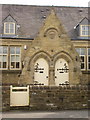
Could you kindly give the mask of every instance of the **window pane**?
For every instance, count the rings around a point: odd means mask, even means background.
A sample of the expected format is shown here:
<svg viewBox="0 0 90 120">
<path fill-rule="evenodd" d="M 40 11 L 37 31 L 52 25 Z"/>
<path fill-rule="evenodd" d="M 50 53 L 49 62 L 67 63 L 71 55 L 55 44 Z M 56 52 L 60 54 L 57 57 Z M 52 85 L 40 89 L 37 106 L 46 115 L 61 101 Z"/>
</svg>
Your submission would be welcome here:
<svg viewBox="0 0 90 120">
<path fill-rule="evenodd" d="M 90 28 L 88 25 L 84 25 L 86 26 L 82 26 L 82 31 L 88 31 Z"/>
<path fill-rule="evenodd" d="M 2 62 L 2 55 L 0 55 L 0 62 Z"/>
<path fill-rule="evenodd" d="M 5 33 L 9 33 L 9 29 L 7 29 L 6 28 Z"/>
<path fill-rule="evenodd" d="M 90 48 L 88 48 L 88 55 L 90 55 Z"/>
<path fill-rule="evenodd" d="M 20 63 L 18 62 L 16 62 L 16 68 L 20 68 Z"/>
<path fill-rule="evenodd" d="M 15 47 L 10 47 L 10 52 L 11 54 L 15 54 Z"/>
<path fill-rule="evenodd" d="M 14 33 L 14 29 L 10 29 L 10 33 Z"/>
<path fill-rule="evenodd" d="M 84 63 L 81 63 L 81 69 L 84 69 Z"/>
<path fill-rule="evenodd" d="M 6 30 L 7 29 L 9 29 L 9 23 L 5 23 Z"/>
<path fill-rule="evenodd" d="M 90 31 L 88 31 L 88 35 L 90 35 Z"/>
<path fill-rule="evenodd" d="M 81 55 L 85 55 L 85 48 L 81 48 Z"/>
<path fill-rule="evenodd" d="M 0 61 L 0 68 L 2 68 L 1 64 L 2 64 Z"/>
<path fill-rule="evenodd" d="M 85 30 L 85 26 L 82 26 L 82 31 Z"/>
<path fill-rule="evenodd" d="M 6 62 L 7 60 L 7 56 L 5 55 L 4 54 L 2 60 L 3 58 L 3 62 Z"/>
<path fill-rule="evenodd" d="M 18 55 L 16 55 L 16 62 L 19 62 L 20 60 L 20 56 Z"/>
<path fill-rule="evenodd" d="M 11 22 L 9 28 L 10 26 L 10 33 L 14 33 L 14 24 L 12 23 Z"/>
<path fill-rule="evenodd" d="M 3 46 L 3 53 L 6 54 L 7 54 L 7 47 L 5 46 Z"/>
<path fill-rule="evenodd" d="M 90 26 L 89 24 L 88 29 L 90 32 Z"/>
<path fill-rule="evenodd" d="M 4 30 L 5 28 L 5 33 L 9 33 L 9 23 L 7 23 L 6 22 L 5 26 Z"/>
<path fill-rule="evenodd" d="M 20 54 L 20 47 L 16 47 L 16 54 Z"/>
<path fill-rule="evenodd" d="M 85 30 L 88 31 L 88 26 L 85 26 Z"/>
<path fill-rule="evenodd" d="M 90 62 L 90 55 L 88 58 L 88 62 Z"/>
<path fill-rule="evenodd" d="M 3 62 L 3 68 L 7 68 L 7 63 L 5 62 Z"/>
<path fill-rule="evenodd" d="M 90 62 L 88 65 L 88 69 L 90 69 Z"/>
<path fill-rule="evenodd" d="M 86 35 L 84 30 L 83 32 L 82 30 L 82 35 Z"/>
<path fill-rule="evenodd" d="M 11 68 L 15 68 L 15 62 L 11 62 Z"/>
<path fill-rule="evenodd" d="M 11 55 L 11 62 L 15 62 L 15 55 Z"/>
<path fill-rule="evenodd" d="M 85 31 L 85 35 L 88 35 L 88 31 Z"/>
<path fill-rule="evenodd" d="M 84 62 L 84 56 L 81 56 L 81 62 Z"/>
<path fill-rule="evenodd" d="M 0 54 L 4 53 L 3 52 L 3 48 L 4 47 L 0 46 Z"/>
<path fill-rule="evenodd" d="M 14 28 L 14 24 L 12 23 L 10 23 L 10 29 L 13 29 Z"/>
</svg>

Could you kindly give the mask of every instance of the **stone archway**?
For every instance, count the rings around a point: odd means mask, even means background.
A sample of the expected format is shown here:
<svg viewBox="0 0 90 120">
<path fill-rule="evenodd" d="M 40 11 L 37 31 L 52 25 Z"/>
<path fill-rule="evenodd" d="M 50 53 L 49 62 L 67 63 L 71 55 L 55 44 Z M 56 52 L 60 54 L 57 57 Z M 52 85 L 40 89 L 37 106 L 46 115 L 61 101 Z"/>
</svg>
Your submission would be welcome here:
<svg viewBox="0 0 90 120">
<path fill-rule="evenodd" d="M 35 53 L 32 57 L 29 62 L 29 66 L 30 72 L 29 71 L 30 79 L 32 82 L 32 83 L 36 84 L 34 83 L 39 84 L 50 85 L 49 71 L 50 65 L 50 60 L 51 62 L 50 55 L 49 54 L 43 51 L 38 51 L 40 52 Z"/>
<path fill-rule="evenodd" d="M 59 86 L 57 85 L 61 84 L 68 84 L 66 83 L 71 84 L 75 83 L 74 82 L 74 71 L 73 73 L 74 66 L 74 62 L 72 58 L 67 52 L 63 51 L 60 52 L 54 55 L 54 66 L 55 70 L 54 74 L 55 78 L 54 77 L 55 85 Z"/>
</svg>

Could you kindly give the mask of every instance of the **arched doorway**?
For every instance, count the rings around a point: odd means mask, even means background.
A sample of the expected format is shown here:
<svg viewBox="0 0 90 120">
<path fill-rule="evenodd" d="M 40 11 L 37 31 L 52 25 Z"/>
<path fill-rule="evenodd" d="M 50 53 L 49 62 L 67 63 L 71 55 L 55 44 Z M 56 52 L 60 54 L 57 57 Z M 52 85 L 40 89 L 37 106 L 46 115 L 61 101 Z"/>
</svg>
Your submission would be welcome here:
<svg viewBox="0 0 90 120">
<path fill-rule="evenodd" d="M 48 81 L 49 67 L 47 62 L 44 58 L 40 58 L 36 60 L 38 61 L 35 62 L 34 69 L 34 83 L 39 84 L 41 84 L 48 85 Z"/>
<path fill-rule="evenodd" d="M 55 85 L 64 84 L 68 83 L 69 81 L 69 66 L 66 60 L 62 58 L 61 58 L 57 60 L 55 64 Z"/>
</svg>

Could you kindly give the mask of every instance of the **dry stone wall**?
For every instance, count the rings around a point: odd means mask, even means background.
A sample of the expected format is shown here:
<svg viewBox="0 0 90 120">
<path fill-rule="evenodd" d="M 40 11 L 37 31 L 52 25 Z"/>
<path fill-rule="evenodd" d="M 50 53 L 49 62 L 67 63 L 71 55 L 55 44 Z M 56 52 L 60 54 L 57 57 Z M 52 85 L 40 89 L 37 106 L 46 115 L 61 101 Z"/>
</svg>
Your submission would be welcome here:
<svg viewBox="0 0 90 120">
<path fill-rule="evenodd" d="M 87 109 L 88 107 L 88 90 L 87 86 L 61 86 L 57 87 L 41 86 L 31 86 L 30 84 L 29 89 L 30 103 L 28 107 L 23 107 L 25 106 L 19 107 L 20 106 L 16 107 L 10 107 L 10 86 L 2 86 L 2 110 L 5 111 L 12 110 L 12 109 L 16 110 L 14 109 L 21 110 L 31 110 L 29 111 L 36 110 L 46 110 L 44 111 L 62 110 L 71 109 L 69 110 L 80 109 Z"/>
</svg>

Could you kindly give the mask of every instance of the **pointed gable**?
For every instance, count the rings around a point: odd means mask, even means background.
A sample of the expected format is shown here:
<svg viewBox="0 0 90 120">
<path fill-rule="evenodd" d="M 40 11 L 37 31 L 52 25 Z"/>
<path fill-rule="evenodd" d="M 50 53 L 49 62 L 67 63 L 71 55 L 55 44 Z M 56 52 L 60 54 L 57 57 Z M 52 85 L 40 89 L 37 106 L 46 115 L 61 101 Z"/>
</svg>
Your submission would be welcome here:
<svg viewBox="0 0 90 120">
<path fill-rule="evenodd" d="M 33 42 L 34 42 L 34 47 L 35 45 L 40 47 L 41 46 L 43 48 L 51 49 L 55 49 L 61 47 L 65 47 L 68 43 L 68 46 L 72 44 L 66 32 L 65 31 L 63 26 L 60 20 L 60 18 L 59 20 L 56 14 L 55 15 L 55 10 L 52 9 L 51 12 L 47 17 L 44 23 L 37 36 Z"/>
<path fill-rule="evenodd" d="M 10 14 L 2 21 L 5 22 L 12 22 L 16 23 L 17 22 Z"/>
<path fill-rule="evenodd" d="M 57 17 L 54 10 L 52 9 L 51 12 L 46 19 L 44 23 L 44 26 L 41 28 L 41 30 L 40 30 L 40 34 L 42 34 L 43 33 L 45 38 L 48 34 L 50 32 L 51 35 L 51 33 L 54 34 L 54 32 L 58 34 L 58 37 L 63 33 L 65 33 L 64 29 L 63 29 L 62 25 L 59 19 Z M 50 32 L 51 31 L 51 32 Z"/>
<path fill-rule="evenodd" d="M 88 18 L 84 17 L 75 27 L 76 28 L 81 25 L 83 24 L 84 25 L 85 24 L 86 25 L 90 24 L 90 20 Z"/>
</svg>

